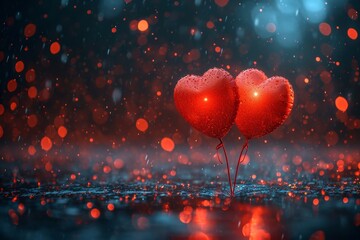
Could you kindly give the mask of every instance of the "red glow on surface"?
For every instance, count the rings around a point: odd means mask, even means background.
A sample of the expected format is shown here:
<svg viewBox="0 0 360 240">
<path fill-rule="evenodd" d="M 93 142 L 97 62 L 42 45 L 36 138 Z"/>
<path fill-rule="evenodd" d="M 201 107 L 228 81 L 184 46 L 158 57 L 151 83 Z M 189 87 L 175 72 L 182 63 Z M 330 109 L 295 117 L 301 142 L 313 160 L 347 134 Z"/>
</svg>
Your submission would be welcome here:
<svg viewBox="0 0 360 240">
<path fill-rule="evenodd" d="M 243 227 L 242 229 L 242 233 L 245 237 L 249 237 L 250 235 L 250 223 L 246 223 Z"/>
<path fill-rule="evenodd" d="M 190 211 L 190 213 L 186 211 L 181 211 L 183 212 L 180 212 L 179 216 L 179 220 L 183 223 L 187 224 L 191 222 L 192 216 Z"/>
<path fill-rule="evenodd" d="M 197 232 L 196 232 L 192 234 L 189 236 L 189 240 L 210 240 L 209 236 L 206 233 L 199 231 Z"/>
<path fill-rule="evenodd" d="M 90 213 L 91 217 L 95 219 L 98 219 L 100 216 L 101 215 L 99 210 L 96 208 L 95 208 L 91 210 Z"/>
<path fill-rule="evenodd" d="M 242 233 L 245 237 L 249 237 L 249 239 L 259 239 L 268 240 L 272 239 L 270 233 L 266 231 L 266 229 L 263 217 L 264 213 L 264 209 L 259 207 L 260 208 L 254 208 L 252 211 L 252 215 L 250 221 L 244 225 L 242 229 Z"/>
<path fill-rule="evenodd" d="M 114 211 L 115 209 L 115 208 L 114 204 L 110 203 L 107 205 L 107 209 L 110 211 Z"/>
</svg>

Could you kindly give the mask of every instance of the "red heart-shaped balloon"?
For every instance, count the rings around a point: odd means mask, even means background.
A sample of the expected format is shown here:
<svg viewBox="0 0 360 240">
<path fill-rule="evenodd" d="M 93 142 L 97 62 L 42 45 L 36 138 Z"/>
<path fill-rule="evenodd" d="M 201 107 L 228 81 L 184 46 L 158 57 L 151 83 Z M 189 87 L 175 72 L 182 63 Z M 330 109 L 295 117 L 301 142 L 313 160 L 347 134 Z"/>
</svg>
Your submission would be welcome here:
<svg viewBox="0 0 360 240">
<path fill-rule="evenodd" d="M 261 71 L 256 69 L 249 69 L 240 73 L 235 80 L 237 86 L 239 99 L 239 104 L 235 121 L 236 124 L 241 133 L 248 139 L 262 136 L 271 132 L 281 125 L 286 120 L 290 113 L 293 106 L 294 98 L 294 94 L 293 89 L 288 80 L 282 77 L 276 76 L 269 78 Z"/>
<path fill-rule="evenodd" d="M 174 91 L 174 97 L 176 108 L 184 118 L 193 127 L 199 131 L 211 137 L 218 138 L 224 137 L 230 129 L 234 121 L 238 105 L 236 85 L 232 77 L 226 70 L 214 68 L 209 70 L 202 76 L 188 75 L 180 79 L 176 85 Z"/>
</svg>

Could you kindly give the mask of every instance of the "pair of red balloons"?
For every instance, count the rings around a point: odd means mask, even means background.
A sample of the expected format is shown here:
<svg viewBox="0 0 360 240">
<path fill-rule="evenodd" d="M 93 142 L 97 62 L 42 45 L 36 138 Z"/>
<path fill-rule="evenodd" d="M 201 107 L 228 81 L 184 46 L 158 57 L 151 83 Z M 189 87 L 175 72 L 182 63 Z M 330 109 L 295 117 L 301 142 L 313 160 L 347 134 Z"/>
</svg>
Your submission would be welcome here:
<svg viewBox="0 0 360 240">
<path fill-rule="evenodd" d="M 222 69 L 213 68 L 209 70 L 202 76 L 188 75 L 179 80 L 175 87 L 174 92 L 175 105 L 180 113 L 191 126 L 203 133 L 211 137 L 218 138 L 220 142 L 216 149 L 224 148 L 223 149 L 226 160 L 231 197 L 234 195 L 239 166 L 246 155 L 248 148 L 248 141 L 253 138 L 260 137 L 269 133 L 278 127 L 286 120 L 290 113 L 293 106 L 294 98 L 294 93 L 291 85 L 287 79 L 277 76 L 269 78 L 261 71 L 257 69 L 249 69 L 242 72 L 234 79 L 228 72 Z M 231 183 L 230 170 L 226 151 L 221 139 L 229 132 L 234 121 L 240 132 L 247 138 L 241 150 L 236 169 L 234 184 Z"/>
<path fill-rule="evenodd" d="M 291 85 L 288 80 L 282 77 L 276 76 L 269 78 L 261 71 L 257 69 L 249 69 L 242 72 L 234 79 L 228 72 L 222 69 L 214 68 L 209 70 L 202 76 L 188 75 L 180 79 L 176 85 L 174 91 L 174 98 L 177 109 L 180 113 L 191 126 L 208 136 L 221 139 L 228 133 L 234 121 L 239 130 L 248 140 L 268 134 L 277 128 L 286 120 L 290 113 L 294 102 L 294 93 Z"/>
</svg>

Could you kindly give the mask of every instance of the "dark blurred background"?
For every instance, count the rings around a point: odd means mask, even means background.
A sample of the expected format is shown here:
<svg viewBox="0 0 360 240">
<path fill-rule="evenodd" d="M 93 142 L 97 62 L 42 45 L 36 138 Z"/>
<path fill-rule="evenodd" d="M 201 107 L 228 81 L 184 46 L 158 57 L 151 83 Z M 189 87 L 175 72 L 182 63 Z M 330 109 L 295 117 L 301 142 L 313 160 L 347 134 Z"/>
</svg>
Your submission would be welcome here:
<svg viewBox="0 0 360 240">
<path fill-rule="evenodd" d="M 48 172 L 80 166 L 90 170 L 93 163 L 84 166 L 97 154 L 101 166 L 108 164 L 111 172 L 115 158 L 121 160 L 120 166 L 139 162 L 160 166 L 164 162 L 175 164 L 216 163 L 215 153 L 216 139 L 211 139 L 191 128 L 176 111 L 173 100 L 173 89 L 179 79 L 188 74 L 202 75 L 206 70 L 213 67 L 224 68 L 235 77 L 242 70 L 253 67 L 263 70 L 268 76 L 279 75 L 286 77 L 292 83 L 295 93 L 295 104 L 289 119 L 274 132 L 250 143 L 249 158 L 250 162 L 262 155 L 263 160 L 278 160 L 289 149 L 294 152 L 284 159 L 294 172 L 299 165 L 303 169 L 318 168 L 320 160 L 334 165 L 336 170 L 336 161 L 341 160 L 358 172 L 360 130 L 359 85 L 359 1 L 314 0 L 284 1 L 228 1 L 224 0 L 164 1 L 117 1 L 113 0 L 87 1 L 60 0 L 56 1 L 1 1 L 0 75 L 0 155 L 4 173 L 9 164 L 19 168 L 44 169 Z M 225 139 L 234 162 L 244 140 L 235 126 Z M 276 156 L 263 155 L 262 148 Z M 322 151 L 326 152 L 325 157 L 316 157 Z M 306 157 L 310 166 L 302 166 Z M 329 157 L 331 151 L 337 151 L 333 158 Z M 280 161 L 279 168 L 285 163 Z"/>
</svg>

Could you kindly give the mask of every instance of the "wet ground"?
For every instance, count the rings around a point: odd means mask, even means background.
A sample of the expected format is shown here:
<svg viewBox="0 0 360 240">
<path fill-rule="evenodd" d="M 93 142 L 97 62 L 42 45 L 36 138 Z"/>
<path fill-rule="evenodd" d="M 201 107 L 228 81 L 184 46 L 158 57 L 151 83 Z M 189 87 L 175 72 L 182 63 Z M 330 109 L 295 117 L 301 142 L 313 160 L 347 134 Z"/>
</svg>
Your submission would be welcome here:
<svg viewBox="0 0 360 240">
<path fill-rule="evenodd" d="M 228 196 L 227 182 L 207 182 L 177 178 L 170 181 L 137 181 L 106 183 L 82 182 L 82 180 L 67 181 L 43 185 L 35 183 L 26 183 L 4 184 L 0 193 L 0 234 L 3 239 L 360 239 L 360 187 L 358 183 L 345 180 L 336 183 L 314 182 L 277 183 L 262 181 L 242 182 L 237 188 L 236 197 L 231 200 Z"/>
<path fill-rule="evenodd" d="M 239 179 L 234 198 L 230 198 L 225 164 L 220 165 L 211 144 L 208 149 L 180 149 L 174 152 L 165 154 L 161 151 L 135 151 L 123 152 L 88 149 L 72 155 L 63 151 L 61 155 L 48 155 L 32 159 L 17 157 L 18 160 L 0 162 L 0 239 L 214 239 L 319 239 L 360 239 L 360 209 L 359 152 L 356 147 L 350 148 L 288 148 L 281 150 L 275 147 L 253 147 L 246 162 L 240 168 Z M 238 151 L 236 147 L 229 147 L 229 157 L 232 175 Z M 67 158 L 61 156 L 77 156 Z"/>
</svg>

